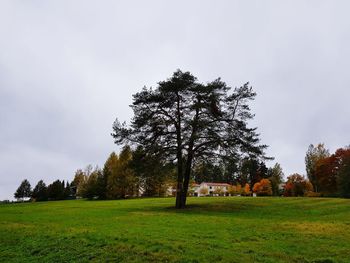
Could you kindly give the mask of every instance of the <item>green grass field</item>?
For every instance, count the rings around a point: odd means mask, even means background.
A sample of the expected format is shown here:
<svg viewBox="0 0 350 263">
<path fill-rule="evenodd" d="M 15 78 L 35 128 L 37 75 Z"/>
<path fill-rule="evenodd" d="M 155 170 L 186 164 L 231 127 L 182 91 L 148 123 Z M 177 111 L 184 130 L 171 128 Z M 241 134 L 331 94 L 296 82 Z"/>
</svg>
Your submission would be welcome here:
<svg viewBox="0 0 350 263">
<path fill-rule="evenodd" d="M 187 209 L 180 211 L 173 209 L 174 198 L 120 200 L 116 201 L 88 201 L 82 200 L 36 203 L 31 203 L 0 205 L 0 262 L 103 262 L 107 261 L 114 262 L 350 262 L 350 200 L 318 198 L 259 198 L 237 197 L 214 197 L 210 198 L 189 198 Z"/>
</svg>

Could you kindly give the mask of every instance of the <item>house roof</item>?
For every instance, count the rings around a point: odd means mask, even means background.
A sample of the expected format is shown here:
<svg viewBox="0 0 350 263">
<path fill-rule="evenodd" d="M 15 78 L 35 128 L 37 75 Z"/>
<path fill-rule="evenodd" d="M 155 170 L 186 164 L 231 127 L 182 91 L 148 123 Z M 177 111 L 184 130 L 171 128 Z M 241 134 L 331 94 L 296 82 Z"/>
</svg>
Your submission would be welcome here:
<svg viewBox="0 0 350 263">
<path fill-rule="evenodd" d="M 226 183 L 221 183 L 207 182 L 202 182 L 202 184 L 206 184 L 210 186 L 230 186 L 230 184 Z"/>
</svg>

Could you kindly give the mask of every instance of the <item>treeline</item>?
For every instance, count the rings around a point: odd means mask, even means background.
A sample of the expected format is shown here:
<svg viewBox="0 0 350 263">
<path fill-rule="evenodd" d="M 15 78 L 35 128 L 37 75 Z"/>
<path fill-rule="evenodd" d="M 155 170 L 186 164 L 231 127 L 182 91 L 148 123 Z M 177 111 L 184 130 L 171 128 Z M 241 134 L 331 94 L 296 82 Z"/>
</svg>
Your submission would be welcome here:
<svg viewBox="0 0 350 263">
<path fill-rule="evenodd" d="M 350 147 L 339 148 L 332 154 L 326 149 L 324 144 L 321 143 L 315 146 L 312 143 L 307 150 L 305 160 L 307 177 L 297 173 L 288 176 L 286 181 L 280 190 L 283 196 L 302 196 L 317 197 L 321 196 L 328 197 L 339 197 L 350 198 Z M 253 192 L 259 195 L 273 195 L 272 187 L 273 183 L 268 180 L 263 179 L 263 180 L 255 184 L 253 188 Z"/>
<path fill-rule="evenodd" d="M 175 194 L 176 184 L 176 165 L 168 162 L 161 156 L 147 154 L 145 150 L 141 147 L 134 149 L 124 146 L 119 155 L 113 152 L 107 159 L 103 168 L 95 167 L 89 165 L 83 169 L 78 169 L 75 173 L 74 178 L 71 183 L 58 180 L 47 186 L 41 179 L 32 190 L 28 180 L 24 180 L 16 192 L 14 197 L 18 199 L 29 198 L 36 201 L 59 200 L 80 198 L 97 199 L 120 199 L 132 197 L 160 197 Z M 278 163 L 272 168 L 267 168 L 264 162 L 253 159 L 246 158 L 236 162 L 221 161 L 215 164 L 202 161 L 195 164 L 193 170 L 193 178 L 191 183 L 211 182 L 226 183 L 233 185 L 231 191 L 239 193 L 243 190 L 249 188 L 241 194 L 248 195 L 254 184 L 262 179 L 269 179 L 272 184 L 272 195 L 281 195 L 279 187 L 283 179 L 283 174 L 282 169 Z"/>
<path fill-rule="evenodd" d="M 149 155 L 140 147 L 133 150 L 128 146 L 124 146 L 119 155 L 113 152 L 106 161 L 102 169 L 96 166 L 95 169 L 90 165 L 83 169 L 78 169 L 75 173 L 74 178 L 71 183 L 58 180 L 47 186 L 42 179 L 36 185 L 33 190 L 28 180 L 23 181 L 15 193 L 15 198 L 19 200 L 29 198 L 35 201 L 60 200 L 80 198 L 97 199 L 121 199 L 130 197 L 147 196 L 165 196 L 168 188 L 173 186 L 175 173 L 174 165 L 167 163 L 159 156 Z"/>
<path fill-rule="evenodd" d="M 64 181 L 57 180 L 47 186 L 43 180 L 40 180 L 32 190 L 29 180 L 24 179 L 16 191 L 14 197 L 18 200 L 23 200 L 26 198 L 37 201 L 60 200 L 71 199 L 75 199 L 75 192 L 76 186 L 75 188 L 74 182 L 70 183 L 68 181 Z"/>
<path fill-rule="evenodd" d="M 212 182 L 232 184 L 229 190 L 230 194 L 250 195 L 254 193 L 259 196 L 319 196 L 350 197 L 350 147 L 339 148 L 334 154 L 330 154 L 323 144 L 309 146 L 305 159 L 307 175 L 293 174 L 284 179 L 282 167 L 277 163 L 272 167 L 268 168 L 264 162 L 260 160 L 245 158 L 241 160 L 223 161 L 216 163 L 202 161 L 195 163 L 192 172 L 192 183 Z M 124 146 L 119 155 L 113 152 L 107 159 L 103 168 L 88 166 L 86 168 L 77 170 L 71 183 L 57 180 L 47 186 L 41 179 L 32 190 L 29 180 L 24 180 L 15 193 L 15 198 L 21 200 L 27 198 L 37 201 L 60 200 L 80 198 L 97 199 L 119 199 L 144 196 L 153 197 L 160 197 L 175 194 L 176 184 L 176 165 L 168 162 L 161 156 L 147 154 L 145 150 L 141 147 L 134 149 Z M 190 188 L 189 194 L 193 194 Z"/>
<path fill-rule="evenodd" d="M 76 196 L 91 199 L 120 199 L 132 197 L 160 197 L 175 194 L 176 184 L 176 165 L 168 162 L 161 156 L 147 154 L 143 148 L 139 147 L 134 150 L 126 145 L 118 155 L 113 152 L 106 161 L 102 169 L 96 167 L 93 171 L 90 165 L 83 169 L 77 169 L 73 182 L 77 187 Z M 223 161 L 216 163 L 206 162 L 202 161 L 194 164 L 191 184 L 196 183 L 208 182 L 227 183 L 233 185 L 233 189 L 247 189 L 246 184 L 251 189 L 255 183 L 265 178 L 270 181 L 273 195 L 281 195 L 281 191 L 279 187 L 283 180 L 283 172 L 281 167 L 278 163 L 273 168 L 268 168 L 264 162 L 253 159 L 243 158 L 245 159 L 234 162 Z"/>
</svg>

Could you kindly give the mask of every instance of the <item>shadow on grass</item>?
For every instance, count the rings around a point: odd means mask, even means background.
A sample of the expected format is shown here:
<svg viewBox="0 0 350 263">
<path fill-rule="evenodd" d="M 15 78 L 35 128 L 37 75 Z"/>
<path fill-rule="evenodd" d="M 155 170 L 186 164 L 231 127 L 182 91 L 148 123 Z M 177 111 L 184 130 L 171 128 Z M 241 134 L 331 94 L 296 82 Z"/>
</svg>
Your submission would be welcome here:
<svg viewBox="0 0 350 263">
<path fill-rule="evenodd" d="M 236 214 L 248 213 L 249 214 L 258 209 L 262 211 L 262 206 L 258 204 L 237 202 L 231 201 L 233 202 L 213 202 L 189 203 L 186 207 L 182 209 L 178 209 L 173 205 L 165 204 L 167 205 L 156 205 L 140 207 L 128 207 L 118 208 L 119 210 L 124 212 L 139 213 L 159 213 L 163 214 L 194 215 L 194 214 L 210 216 L 219 216 L 217 215 L 230 216 Z"/>
<path fill-rule="evenodd" d="M 230 202 L 232 203 L 219 203 L 221 202 L 215 203 L 210 202 L 212 203 L 207 202 L 209 203 L 193 204 L 188 204 L 186 207 L 182 209 L 178 209 L 173 206 L 169 206 L 162 209 L 164 211 L 165 211 L 173 213 L 194 214 L 198 214 L 196 213 L 203 214 L 208 214 L 212 213 L 215 214 L 222 213 L 226 214 L 239 213 L 245 211 L 250 211 L 259 208 L 259 206 L 252 204 L 245 204 Z"/>
</svg>

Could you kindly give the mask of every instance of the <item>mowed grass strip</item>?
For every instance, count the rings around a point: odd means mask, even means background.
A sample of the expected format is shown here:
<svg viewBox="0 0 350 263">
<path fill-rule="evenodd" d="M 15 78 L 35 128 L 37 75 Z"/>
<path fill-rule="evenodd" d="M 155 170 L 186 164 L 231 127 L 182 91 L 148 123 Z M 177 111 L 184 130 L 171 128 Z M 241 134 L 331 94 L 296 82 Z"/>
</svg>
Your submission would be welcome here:
<svg viewBox="0 0 350 263">
<path fill-rule="evenodd" d="M 159 262 L 350 262 L 350 200 L 342 199 L 310 198 L 260 198 L 238 197 L 213 197 L 211 198 L 188 198 L 188 208 L 180 211 L 173 208 L 175 200 L 171 198 L 158 198 L 106 201 L 88 201 L 82 200 L 0 205 L 0 262 L 7 262 Z"/>
</svg>

